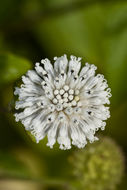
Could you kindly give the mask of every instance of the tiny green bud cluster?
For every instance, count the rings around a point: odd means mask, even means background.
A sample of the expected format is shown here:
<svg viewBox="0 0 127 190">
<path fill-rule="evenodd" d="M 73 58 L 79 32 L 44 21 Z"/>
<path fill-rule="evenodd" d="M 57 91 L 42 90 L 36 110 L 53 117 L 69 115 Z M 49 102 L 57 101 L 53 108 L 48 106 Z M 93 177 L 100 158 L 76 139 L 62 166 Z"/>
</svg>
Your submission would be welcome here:
<svg viewBox="0 0 127 190">
<path fill-rule="evenodd" d="M 115 186 L 120 183 L 122 175 L 123 175 L 124 167 L 123 155 L 119 147 L 114 142 L 114 141 L 109 138 L 102 138 L 100 142 L 95 142 L 92 147 L 88 145 L 86 149 L 80 150 L 73 153 L 72 157 L 70 157 L 70 161 L 73 167 L 73 174 L 77 179 L 79 186 L 81 189 L 92 190 L 113 190 L 117 187 Z"/>
</svg>

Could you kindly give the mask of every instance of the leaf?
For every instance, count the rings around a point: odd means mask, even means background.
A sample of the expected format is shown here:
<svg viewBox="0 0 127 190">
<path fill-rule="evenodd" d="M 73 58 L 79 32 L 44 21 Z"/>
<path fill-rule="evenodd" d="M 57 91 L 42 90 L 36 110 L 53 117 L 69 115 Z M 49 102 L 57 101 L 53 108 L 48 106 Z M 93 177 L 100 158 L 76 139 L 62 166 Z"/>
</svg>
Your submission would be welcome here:
<svg viewBox="0 0 127 190">
<path fill-rule="evenodd" d="M 10 0 L 12 1 L 8 0 L 3 0 L 5 1 L 1 1 L 0 12 L 0 24 L 7 26 L 7 21 L 8 23 L 8 24 L 15 19 L 19 18 L 19 13 L 20 15 L 19 9 L 21 5 L 21 2 L 17 2 L 17 0 Z M 16 13 L 16 17 L 15 15 Z"/>
<path fill-rule="evenodd" d="M 0 74 L 1 78 L 0 82 L 0 86 L 2 84 L 6 84 L 14 82 L 16 80 L 24 74 L 27 70 L 31 68 L 31 64 L 30 61 L 27 60 L 21 57 L 19 57 L 9 53 L 8 54 L 4 53 L 0 53 L 0 69 L 1 67 Z"/>
<path fill-rule="evenodd" d="M 9 177 L 13 177 L 17 178 L 17 177 L 21 179 L 25 178 L 29 178 L 34 179 L 42 177 L 44 173 L 44 168 L 42 159 L 40 160 L 30 149 L 26 148 L 24 148 L 18 147 L 18 149 L 16 148 L 10 151 L 0 151 L 0 176 L 5 177 L 3 176 Z"/>
<path fill-rule="evenodd" d="M 126 124 L 127 126 L 127 101 L 120 105 L 112 114 L 111 112 L 111 117 L 109 121 L 108 122 L 108 126 L 106 128 L 106 132 L 105 130 L 106 134 L 107 134 L 116 139 L 117 139 L 117 142 L 122 145 L 125 149 L 126 151 L 127 147 L 127 143 L 126 139 L 127 129 Z"/>
<path fill-rule="evenodd" d="M 105 64 L 106 72 L 112 91 L 112 96 L 113 94 L 112 100 L 112 104 L 114 108 L 117 108 L 119 104 L 120 105 L 127 100 L 127 84 L 126 86 L 127 80 L 126 74 L 127 68 L 127 13 L 127 3 L 122 3 L 124 4 L 117 4 L 111 7 L 108 14 L 107 18 L 106 29 L 106 33 L 104 43 L 104 53 L 105 51 L 104 60 Z"/>
<path fill-rule="evenodd" d="M 6 152 L 7 153 L 3 152 L 0 152 L 0 176 L 7 176 L 5 175 L 9 176 L 7 175 L 12 176 L 21 176 L 25 174 L 26 177 L 28 175 L 28 173 L 25 169 L 24 166 L 11 155 Z"/>
<path fill-rule="evenodd" d="M 52 56 L 57 55 L 57 56 L 61 55 L 65 53 L 69 55 L 72 54 L 79 56 L 85 57 L 93 62 L 100 63 L 99 59 L 100 59 L 98 55 L 100 55 L 101 49 L 101 42 L 98 47 L 98 44 L 101 40 L 101 31 L 102 29 L 101 24 L 103 24 L 102 19 L 102 18 L 98 16 L 104 11 L 99 8 L 101 7 L 92 7 L 91 9 L 85 10 L 85 9 L 67 14 L 56 17 L 48 18 L 43 21 L 37 26 L 35 30 L 36 38 L 38 38 L 38 40 L 42 45 L 42 47 L 45 43 L 45 48 L 51 57 Z"/>
</svg>

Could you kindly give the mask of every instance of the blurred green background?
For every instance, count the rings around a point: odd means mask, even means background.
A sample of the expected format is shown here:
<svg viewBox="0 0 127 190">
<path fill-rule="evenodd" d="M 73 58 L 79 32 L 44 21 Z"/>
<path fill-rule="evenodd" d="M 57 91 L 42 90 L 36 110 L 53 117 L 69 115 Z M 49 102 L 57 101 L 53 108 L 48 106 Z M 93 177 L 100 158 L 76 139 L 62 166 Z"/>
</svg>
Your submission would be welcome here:
<svg viewBox="0 0 127 190">
<path fill-rule="evenodd" d="M 54 56 L 60 56 L 64 54 L 83 57 L 82 61 L 83 65 L 87 61 L 96 65 L 98 68 L 97 72 L 104 74 L 112 90 L 111 107 L 111 118 L 107 121 L 106 131 L 98 133 L 113 138 L 121 150 L 124 157 L 124 175 L 120 181 L 119 185 L 115 186 L 115 189 L 127 189 L 126 174 L 127 138 L 127 49 L 127 0 L 5 0 L 0 2 L 0 190 L 24 190 L 29 189 L 33 190 L 54 189 L 84 189 L 91 190 L 88 183 L 86 189 L 78 185 L 74 184 L 73 179 L 71 175 L 73 168 L 68 160 L 73 151 L 78 151 L 74 149 L 67 151 L 63 151 L 59 150 L 57 144 L 53 150 L 46 147 L 46 139 L 37 145 L 31 136 L 26 133 L 23 127 L 20 123 L 15 123 L 13 115 L 14 109 L 14 103 L 13 90 L 20 80 L 20 78 L 28 69 L 33 68 L 35 62 L 37 62 L 46 57 L 52 60 Z M 99 176 L 94 182 L 97 190 L 105 190 L 114 189 L 104 185 L 101 188 L 96 186 Z M 102 159 L 102 165 L 97 167 L 104 165 L 108 162 Z M 107 169 L 112 171 L 112 165 Z M 84 164 L 87 165 L 87 158 Z M 104 150 L 107 149 L 105 145 Z M 112 173 L 110 177 L 112 178 Z"/>
</svg>

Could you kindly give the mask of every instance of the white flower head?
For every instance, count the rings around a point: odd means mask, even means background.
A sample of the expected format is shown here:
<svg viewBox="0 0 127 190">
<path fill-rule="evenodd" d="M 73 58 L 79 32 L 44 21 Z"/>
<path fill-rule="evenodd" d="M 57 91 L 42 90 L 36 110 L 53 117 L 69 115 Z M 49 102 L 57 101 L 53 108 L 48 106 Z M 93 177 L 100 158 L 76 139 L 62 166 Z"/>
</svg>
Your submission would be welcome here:
<svg viewBox="0 0 127 190">
<path fill-rule="evenodd" d="M 99 74 L 95 75 L 96 66 L 86 63 L 82 69 L 81 66 L 81 58 L 76 58 L 75 56 L 71 56 L 69 62 L 65 54 L 64 56 L 54 58 L 55 61 L 53 66 L 48 59 L 43 59 L 40 63 L 36 63 L 35 70 L 29 70 L 26 75 L 22 77 L 23 83 L 20 88 L 16 87 L 14 94 L 19 96 L 19 101 L 16 102 L 16 109 L 20 109 L 21 113 L 15 113 L 16 121 L 20 120 L 25 127 L 26 130 L 30 131 L 35 136 L 37 143 L 41 140 L 47 135 L 48 139 L 47 147 L 48 145 L 52 148 L 56 141 L 60 144 L 60 149 L 70 149 L 72 144 L 80 148 L 84 148 L 88 141 L 93 142 L 99 139 L 93 135 L 95 135 L 96 130 L 97 132 L 100 127 L 103 131 L 106 125 L 105 120 L 110 117 L 109 107 L 105 107 L 105 104 L 110 104 L 109 97 L 111 97 L 110 88 L 108 88 L 107 81 L 105 80 L 103 75 Z"/>
</svg>

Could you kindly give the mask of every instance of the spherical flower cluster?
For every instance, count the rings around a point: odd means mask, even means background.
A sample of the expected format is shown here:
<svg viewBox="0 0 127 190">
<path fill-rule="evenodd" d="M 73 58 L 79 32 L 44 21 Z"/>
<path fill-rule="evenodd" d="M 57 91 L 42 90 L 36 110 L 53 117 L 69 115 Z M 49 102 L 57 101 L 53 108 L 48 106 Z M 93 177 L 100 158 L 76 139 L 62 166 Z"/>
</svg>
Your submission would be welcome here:
<svg viewBox="0 0 127 190">
<path fill-rule="evenodd" d="M 60 144 L 60 149 L 71 149 L 71 143 L 79 148 L 83 148 L 87 143 L 88 139 L 91 143 L 99 139 L 94 136 L 95 132 L 100 128 L 104 130 L 106 123 L 103 121 L 110 117 L 109 108 L 104 106 L 104 104 L 109 104 L 109 97 L 111 96 L 110 89 L 107 84 L 107 82 L 102 74 L 95 75 L 96 66 L 86 63 L 82 69 L 81 66 L 81 58 L 76 58 L 75 56 L 71 56 L 69 62 L 65 54 L 64 56 L 54 58 L 55 61 L 53 66 L 48 59 L 43 59 L 41 63 L 36 63 L 35 70 L 29 70 L 26 75 L 22 77 L 23 83 L 20 88 L 16 87 L 14 94 L 19 96 L 19 101 L 16 102 L 16 109 L 20 109 L 21 113 L 15 113 L 16 121 L 20 120 L 25 127 L 26 130 L 30 131 L 35 137 L 37 142 L 41 141 L 47 134 L 48 140 L 47 145 L 52 148 L 56 141 Z"/>
<path fill-rule="evenodd" d="M 82 150 L 74 151 L 70 157 L 69 158 L 70 163 L 72 166 L 71 175 L 74 177 L 75 181 L 79 188 L 77 189 L 98 190 L 112 190 L 116 189 L 116 186 L 120 183 L 122 178 L 124 174 L 124 169 L 125 165 L 124 161 L 124 157 L 123 153 L 119 147 L 113 140 L 108 137 L 100 137 L 101 141 L 99 142 L 94 143 L 93 146 L 88 145 L 86 149 Z"/>
</svg>

